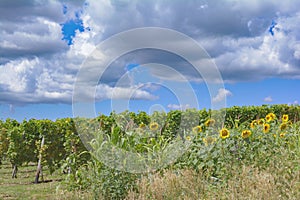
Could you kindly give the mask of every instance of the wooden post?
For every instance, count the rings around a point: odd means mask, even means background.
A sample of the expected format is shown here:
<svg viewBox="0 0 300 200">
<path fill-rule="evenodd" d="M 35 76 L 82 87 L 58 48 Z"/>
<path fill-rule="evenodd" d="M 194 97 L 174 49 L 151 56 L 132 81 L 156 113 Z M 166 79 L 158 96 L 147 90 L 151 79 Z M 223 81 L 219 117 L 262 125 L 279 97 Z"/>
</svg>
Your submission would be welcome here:
<svg viewBox="0 0 300 200">
<path fill-rule="evenodd" d="M 18 168 L 16 164 L 15 164 L 11 167 L 13 167 L 12 178 L 17 178 L 17 174 Z"/>
<path fill-rule="evenodd" d="M 40 174 L 43 182 L 45 180 L 43 180 L 42 165 L 42 152 L 40 152 L 39 155 L 39 159 L 37 169 L 35 178 L 35 182 L 33 183 L 37 184 L 39 181 Z M 44 144 L 44 135 L 41 142 L 41 150 Z"/>
</svg>

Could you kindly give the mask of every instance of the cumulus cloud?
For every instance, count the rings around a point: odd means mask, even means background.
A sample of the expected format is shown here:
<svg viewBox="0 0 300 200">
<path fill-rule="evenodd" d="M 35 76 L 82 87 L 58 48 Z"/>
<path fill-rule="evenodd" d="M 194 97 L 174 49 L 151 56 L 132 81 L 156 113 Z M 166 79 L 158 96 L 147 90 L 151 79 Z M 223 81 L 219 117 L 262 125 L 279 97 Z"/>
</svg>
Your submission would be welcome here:
<svg viewBox="0 0 300 200">
<path fill-rule="evenodd" d="M 36 0 L 20 1 L 2 0 L 0 4 L 0 102 L 11 104 L 42 103 L 70 103 L 77 73 L 82 63 L 93 51 L 100 42 L 114 34 L 132 28 L 151 26 L 170 28 L 184 33 L 191 37 L 204 47 L 211 57 L 211 61 L 215 62 L 225 82 L 253 81 L 273 77 L 300 79 L 300 40 L 299 36 L 300 26 L 300 1 L 292 0 L 277 2 L 272 0 L 234 1 L 223 0 L 201 1 L 130 1 L 116 0 L 110 1 L 82 0 L 70 1 L 66 0 L 58 1 L 45 0 L 41 1 Z M 114 88 L 115 84 L 126 72 L 125 66 L 129 63 L 145 64 L 151 62 L 160 63 L 172 67 L 176 73 L 182 74 L 189 80 L 198 81 L 203 78 L 185 61 L 181 58 L 168 52 L 146 50 L 125 55 L 113 62 L 102 78 L 98 87 L 103 91 L 97 94 L 97 98 L 126 98 L 131 97 L 143 99 L 155 99 L 151 92 L 143 89 L 134 84 L 127 87 L 119 86 Z M 81 32 L 77 30 L 70 47 L 63 39 L 62 28 L 63 24 L 77 17 L 81 19 L 85 30 Z M 186 45 L 186 41 L 169 41 L 152 41 L 170 45 L 174 45 L 191 55 L 197 63 L 203 61 Z M 157 79 L 178 80 L 178 75 L 166 72 L 162 69 L 157 68 L 150 71 Z M 212 100 L 217 102 L 232 94 L 227 90 L 221 90 Z M 86 79 L 93 79 L 93 70 L 100 70 L 90 68 L 92 72 L 87 74 Z M 111 94 L 114 89 L 117 93 Z"/>
<path fill-rule="evenodd" d="M 11 60 L 36 56 L 43 56 L 51 54 L 59 53 L 68 49 L 68 47 L 61 39 L 61 28 L 60 23 L 63 23 L 65 19 L 61 11 L 61 4 L 56 1 L 48 1 L 43 4 L 37 2 L 39 1 L 16 1 L 13 3 L 5 0 L 1 1 L 0 12 L 0 34 L 1 38 L 0 47 L 0 56 L 2 59 Z"/>
<path fill-rule="evenodd" d="M 273 102 L 273 98 L 270 96 L 264 98 L 264 102 Z"/>
<path fill-rule="evenodd" d="M 96 97 L 99 99 L 139 99 L 154 100 L 158 98 L 159 97 L 155 96 L 144 90 L 140 89 L 141 88 L 137 86 L 125 87 L 110 87 L 106 85 L 101 85 L 96 89 L 100 92 L 96 94 Z"/>
<path fill-rule="evenodd" d="M 113 1 L 113 3 L 99 3 L 95 1 L 91 1 L 86 13 L 86 23 L 92 24 L 95 32 L 101 31 L 102 35 L 97 38 L 106 38 L 118 32 L 132 28 L 147 26 L 160 26 L 177 30 L 191 36 L 199 42 L 208 52 L 216 63 L 225 81 L 227 82 L 250 81 L 259 80 L 270 77 L 293 78 L 299 78 L 299 41 L 297 36 L 300 19 L 298 10 L 294 6 L 300 6 L 300 2 L 291 0 L 284 3 L 277 3 L 270 0 L 268 1 L 223 1 L 221 5 L 218 1 L 210 1 L 205 4 L 201 1 L 192 1 L 171 3 L 163 1 L 140 2 L 136 1 Z M 139 54 L 139 62 L 150 60 L 163 62 L 163 58 L 170 58 L 164 63 L 173 67 L 191 79 L 195 78 L 193 71 L 187 68 L 185 64 L 180 62 L 170 55 L 166 56 L 158 56 L 154 53 L 150 55 L 148 51 L 146 55 Z M 273 36 L 269 31 L 273 22 L 276 22 L 272 30 Z M 108 12 L 98 12 L 99 9 L 110 11 Z M 177 48 L 184 48 L 184 43 Z M 182 12 L 182 10 L 188 10 L 188 12 Z M 113 26 L 117 22 L 119 26 Z M 132 19 L 130 22 L 126 19 Z"/>
<path fill-rule="evenodd" d="M 223 88 L 221 88 L 220 90 L 219 88 L 217 95 L 212 98 L 212 102 L 215 103 L 217 103 L 225 100 L 228 96 L 232 96 L 232 93 L 230 91 Z"/>
</svg>

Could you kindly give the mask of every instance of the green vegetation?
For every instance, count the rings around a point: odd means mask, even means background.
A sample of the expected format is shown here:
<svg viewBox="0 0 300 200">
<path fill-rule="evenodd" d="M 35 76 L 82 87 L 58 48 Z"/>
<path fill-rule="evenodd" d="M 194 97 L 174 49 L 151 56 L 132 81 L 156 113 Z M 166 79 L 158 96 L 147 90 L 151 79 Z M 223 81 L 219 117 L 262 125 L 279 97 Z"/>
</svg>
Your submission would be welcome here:
<svg viewBox="0 0 300 200">
<path fill-rule="evenodd" d="M 67 191 L 63 180 L 65 176 L 59 170 L 50 175 L 46 169 L 44 175 L 44 183 L 34 184 L 34 176 L 36 171 L 36 167 L 33 163 L 23 166 L 19 168 L 18 175 L 16 179 L 11 179 L 11 165 L 5 161 L 0 168 L 0 199 L 7 200 L 42 200 L 55 199 L 59 200 L 80 199 L 90 199 L 91 197 L 87 193 L 71 191 Z"/>
<path fill-rule="evenodd" d="M 217 111 L 201 110 L 172 111 L 168 113 L 154 113 L 150 116 L 144 112 L 134 113 L 128 111 L 118 114 L 112 113 L 108 116 L 102 115 L 94 119 L 60 119 L 53 122 L 49 120 L 31 120 L 20 123 L 13 120 L 0 121 L 0 159 L 4 164 L 0 172 L 4 178 L 0 179 L 2 198 L 10 199 L 20 198 L 22 194 L 34 199 L 42 196 L 46 199 L 82 198 L 87 199 L 264 199 L 300 199 L 300 110 L 300 106 L 274 105 L 257 107 L 234 107 Z M 172 157 L 165 157 L 159 152 L 175 152 L 182 151 L 171 165 L 159 165 Z M 43 175 L 51 178 L 52 182 L 45 182 L 41 179 L 39 184 L 34 185 L 34 175 Z M 140 156 L 137 160 L 127 154 L 117 153 L 113 147 L 147 157 Z M 141 171 L 135 173 L 125 172 L 132 170 L 131 166 L 138 166 Z M 87 151 L 79 137 L 82 137 L 91 151 Z M 11 166 L 14 166 L 13 175 L 14 179 L 9 179 Z M 40 161 L 43 171 L 37 169 L 37 162 Z M 95 157 L 104 158 L 105 162 L 98 161 Z M 152 163 L 162 167 L 156 170 Z M 154 169 L 146 173 L 143 169 Z M 104 155 L 110 159 L 105 160 Z M 31 189 L 27 189 L 28 183 Z"/>
</svg>

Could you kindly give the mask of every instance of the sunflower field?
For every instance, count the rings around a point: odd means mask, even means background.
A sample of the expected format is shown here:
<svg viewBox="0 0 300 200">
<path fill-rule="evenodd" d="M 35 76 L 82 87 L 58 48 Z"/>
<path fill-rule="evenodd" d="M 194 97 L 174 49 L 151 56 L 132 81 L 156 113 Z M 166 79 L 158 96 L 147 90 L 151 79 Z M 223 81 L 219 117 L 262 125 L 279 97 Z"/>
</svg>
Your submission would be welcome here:
<svg viewBox="0 0 300 200">
<path fill-rule="evenodd" d="M 175 141 L 182 141 L 189 144 L 187 149 L 171 164 L 147 173 L 131 173 L 110 168 L 104 163 L 94 160 L 87 163 L 87 168 L 93 171 L 92 176 L 89 170 L 79 168 L 80 176 L 75 178 L 80 182 L 80 186 L 93 184 L 92 194 L 97 198 L 112 199 L 236 199 L 258 199 L 270 199 L 270 192 L 273 199 L 298 199 L 300 192 L 300 139 L 299 106 L 276 105 L 272 106 L 250 107 L 234 107 L 218 111 L 202 110 L 171 111 L 167 113 L 153 113 L 150 117 L 143 112 L 137 113 L 125 112 L 117 115 L 113 113 L 109 116 L 101 116 L 97 119 L 103 127 L 99 130 L 104 137 L 97 138 L 96 150 L 106 142 L 130 152 L 152 154 L 163 151 L 173 144 L 178 146 L 172 151 L 182 150 L 180 144 Z M 108 151 L 111 160 L 115 161 L 119 157 Z M 70 184 L 74 188 L 78 187 L 74 182 Z"/>
<path fill-rule="evenodd" d="M 32 120 L 20 122 L 8 119 L 0 122 L 0 161 L 10 161 L 12 165 L 16 167 L 31 162 L 48 166 L 51 172 L 58 171 L 64 172 L 62 183 L 67 190 L 86 193 L 86 199 L 300 199 L 300 107 L 296 105 L 264 105 L 262 106 L 234 107 L 218 110 L 204 110 L 189 109 L 184 111 L 174 110 L 167 113 L 161 112 L 155 112 L 150 115 L 142 111 L 137 113 L 127 111 L 117 114 L 113 112 L 109 115 L 101 115 L 92 119 L 75 118 L 59 119 L 55 121 L 45 120 Z M 128 152 L 138 156 L 132 156 Z"/>
</svg>

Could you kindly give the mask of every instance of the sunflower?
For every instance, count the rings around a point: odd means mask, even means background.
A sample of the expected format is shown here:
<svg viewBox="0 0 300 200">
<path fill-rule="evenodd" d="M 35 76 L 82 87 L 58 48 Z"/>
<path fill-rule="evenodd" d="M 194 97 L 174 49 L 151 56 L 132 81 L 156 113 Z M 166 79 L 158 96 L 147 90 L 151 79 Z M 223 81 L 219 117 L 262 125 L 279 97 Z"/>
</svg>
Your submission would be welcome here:
<svg viewBox="0 0 300 200">
<path fill-rule="evenodd" d="M 280 126 L 280 130 L 285 130 L 288 126 L 288 124 L 286 123 L 281 123 Z"/>
<path fill-rule="evenodd" d="M 290 117 L 286 114 L 285 113 L 282 117 L 282 121 L 284 122 L 288 122 L 289 118 Z"/>
<path fill-rule="evenodd" d="M 282 138 L 284 137 L 286 133 L 285 132 L 281 132 L 279 136 Z"/>
<path fill-rule="evenodd" d="M 152 130 L 157 130 L 159 126 L 158 123 L 154 122 L 155 123 L 151 123 L 149 126 L 151 131 Z"/>
<path fill-rule="evenodd" d="M 191 140 L 191 137 L 190 136 L 186 136 L 186 140 L 189 141 Z"/>
<path fill-rule="evenodd" d="M 263 131 L 264 133 L 268 133 L 270 130 L 270 124 L 265 123 L 264 125 L 263 123 Z"/>
<path fill-rule="evenodd" d="M 253 128 L 257 125 L 257 120 L 253 120 L 250 124 L 250 128 L 254 129 Z"/>
<path fill-rule="evenodd" d="M 193 132 L 195 133 L 199 133 L 202 132 L 202 126 L 198 126 L 200 125 L 196 126 L 193 128 Z"/>
<path fill-rule="evenodd" d="M 270 113 L 268 114 L 271 118 L 271 120 L 275 120 L 276 119 L 276 115 L 274 113 Z"/>
<path fill-rule="evenodd" d="M 143 129 L 147 126 L 143 123 L 141 123 L 139 126 L 139 128 Z"/>
<path fill-rule="evenodd" d="M 265 121 L 263 120 L 265 119 L 259 119 L 257 123 L 260 125 L 263 125 Z"/>
<path fill-rule="evenodd" d="M 265 118 L 267 122 L 268 122 L 272 121 L 272 117 L 268 114 Z"/>
<path fill-rule="evenodd" d="M 241 135 L 243 139 L 245 139 L 251 136 L 252 132 L 249 130 L 245 130 L 241 132 L 243 133 Z"/>
<path fill-rule="evenodd" d="M 209 136 L 205 138 L 203 138 L 203 142 L 205 143 L 205 147 L 206 146 L 213 144 L 216 140 L 216 138 Z"/>
<path fill-rule="evenodd" d="M 206 127 L 213 126 L 215 124 L 215 120 L 213 119 L 209 119 L 204 123 Z"/>
<path fill-rule="evenodd" d="M 230 133 L 228 129 L 224 128 L 219 131 L 220 135 L 221 138 L 224 139 L 228 138 L 230 135 Z"/>
</svg>

